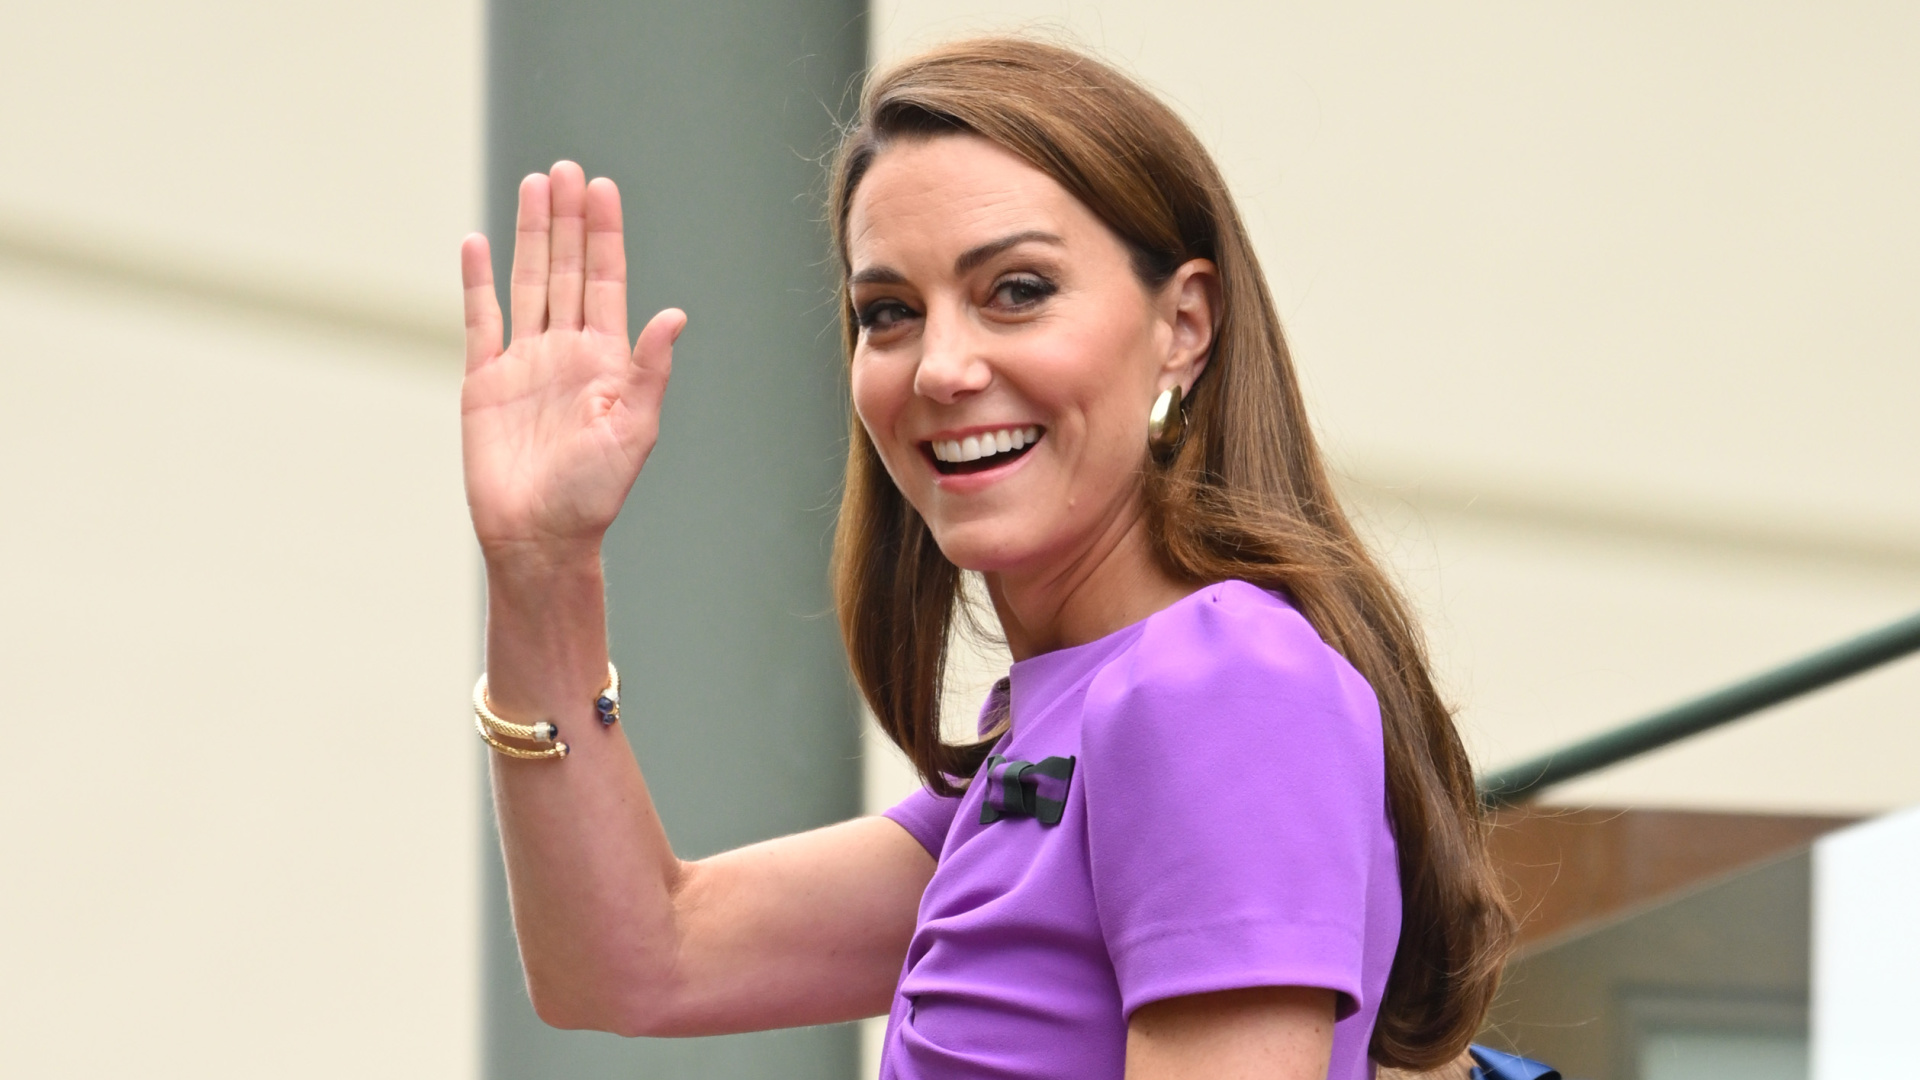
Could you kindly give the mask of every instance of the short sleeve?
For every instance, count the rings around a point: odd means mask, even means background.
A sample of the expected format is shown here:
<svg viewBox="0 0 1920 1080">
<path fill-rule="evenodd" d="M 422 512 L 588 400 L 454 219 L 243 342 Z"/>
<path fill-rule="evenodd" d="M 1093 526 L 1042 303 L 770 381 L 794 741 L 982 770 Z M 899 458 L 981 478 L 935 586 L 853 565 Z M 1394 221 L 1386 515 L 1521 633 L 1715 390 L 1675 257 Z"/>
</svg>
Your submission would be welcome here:
<svg viewBox="0 0 1920 1080">
<path fill-rule="evenodd" d="M 1367 683 L 1284 600 L 1250 585 L 1229 581 L 1153 619 L 1130 654 L 1104 671 L 1089 689 L 1082 746 L 1089 853 L 1095 903 L 1127 1015 L 1148 1002 L 1190 994 L 1260 986 L 1311 986 L 1335 990 L 1342 1020 L 1362 1003 L 1369 899 L 1381 895 L 1369 879 L 1392 865 L 1385 801 L 1383 744 L 1376 698 Z"/>
<path fill-rule="evenodd" d="M 884 816 L 900 825 L 938 861 L 960 801 L 957 797 L 940 797 L 922 786 L 896 805 L 884 812 Z"/>
</svg>

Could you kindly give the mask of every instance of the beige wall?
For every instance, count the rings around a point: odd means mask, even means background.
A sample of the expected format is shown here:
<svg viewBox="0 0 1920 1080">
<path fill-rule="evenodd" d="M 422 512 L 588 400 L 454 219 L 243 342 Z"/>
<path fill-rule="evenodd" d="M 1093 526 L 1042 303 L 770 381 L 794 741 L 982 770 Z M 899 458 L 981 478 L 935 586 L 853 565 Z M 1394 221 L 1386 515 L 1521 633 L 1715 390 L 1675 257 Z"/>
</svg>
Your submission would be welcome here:
<svg viewBox="0 0 1920 1080">
<path fill-rule="evenodd" d="M 1320 427 L 1354 501 L 1420 603 L 1475 754 L 1490 766 L 1542 750 L 1920 608 L 1920 364 L 1912 298 L 1920 289 L 1920 93 L 1910 69 L 1920 45 L 1920 13 L 1886 5 L 1621 5 L 1585 11 L 1542 5 L 1023 3 L 881 0 L 872 27 L 880 61 L 945 37 L 992 28 L 1031 27 L 1095 47 L 1164 92 L 1210 142 L 1235 188 L 1280 302 Z M 1919 663 L 1914 661 L 1558 792 L 1567 801 L 1872 812 L 1920 799 Z"/>
<path fill-rule="evenodd" d="M 85 2 L 9 10 L 0 65 L 0 317 L 10 329 L 0 371 L 0 662 L 17 750 L 0 763 L 0 923 L 0 1076 L 473 1076 L 478 1070 L 479 755 L 462 704 L 476 663 L 478 576 L 460 490 L 457 441 L 458 305 L 454 244 L 478 219 L 481 9 L 477 3 L 251 5 L 223 2 L 140 4 Z"/>
<path fill-rule="evenodd" d="M 50 249 L 364 320 L 377 318 L 430 335 L 458 322 L 459 291 L 448 288 L 448 245 L 477 225 L 482 82 L 481 5 L 473 0 L 237 2 L 233 0 L 67 0 L 59 4 L 13 5 L 0 38 L 0 99 L 8 103 L 0 128 L 0 246 Z"/>
</svg>

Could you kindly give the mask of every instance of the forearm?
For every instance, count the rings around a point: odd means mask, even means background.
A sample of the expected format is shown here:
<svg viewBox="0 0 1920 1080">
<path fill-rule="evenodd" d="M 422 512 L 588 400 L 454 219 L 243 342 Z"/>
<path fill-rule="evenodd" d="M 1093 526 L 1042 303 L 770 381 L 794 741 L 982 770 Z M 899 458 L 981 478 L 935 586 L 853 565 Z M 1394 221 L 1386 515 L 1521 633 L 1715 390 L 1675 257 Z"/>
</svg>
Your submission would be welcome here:
<svg viewBox="0 0 1920 1080">
<path fill-rule="evenodd" d="M 607 656 L 603 578 L 597 544 L 561 550 L 489 552 L 486 665 L 492 706 L 502 717 L 526 723 L 551 719 L 571 751 L 565 759 L 524 761 L 491 754 L 493 788 L 518 939 L 535 1008 L 555 1026 L 630 1030 L 671 999 L 679 927 L 674 905 L 682 874 L 620 725 L 602 728 L 592 704 L 605 684 Z"/>
</svg>

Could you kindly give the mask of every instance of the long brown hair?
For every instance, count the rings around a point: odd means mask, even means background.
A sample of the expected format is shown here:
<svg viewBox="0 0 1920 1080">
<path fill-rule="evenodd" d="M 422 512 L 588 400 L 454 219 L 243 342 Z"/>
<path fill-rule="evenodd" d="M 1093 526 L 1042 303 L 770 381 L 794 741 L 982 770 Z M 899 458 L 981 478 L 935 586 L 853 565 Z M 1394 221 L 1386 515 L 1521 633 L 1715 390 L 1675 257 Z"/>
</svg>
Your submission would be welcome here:
<svg viewBox="0 0 1920 1080">
<path fill-rule="evenodd" d="M 862 177 L 890 140 L 963 132 L 983 137 L 1022 158 L 1070 191 L 1127 244 L 1142 282 L 1157 289 L 1188 259 L 1210 259 L 1220 275 L 1221 307 L 1210 362 L 1188 398 L 1187 435 L 1171 462 L 1151 466 L 1142 446 L 1143 490 L 1155 554 L 1175 578 L 1200 583 L 1239 579 L 1281 592 L 1370 683 L 1381 706 L 1389 809 L 1398 845 L 1403 903 L 1402 932 L 1369 1052 L 1383 1066 L 1426 1070 L 1455 1060 L 1483 1021 L 1513 936 L 1514 921 L 1487 856 L 1483 817 L 1468 760 L 1447 707 L 1430 679 L 1422 637 L 1407 608 L 1343 514 L 1310 428 L 1274 303 L 1230 195 L 1208 152 L 1170 109 L 1124 74 L 1075 51 L 1018 37 L 950 43 L 872 77 L 835 160 L 829 213 L 844 272 L 849 207 Z M 939 707 L 949 631 L 960 612 L 959 571 L 941 553 L 924 521 L 894 486 L 863 426 L 854 419 L 834 553 L 834 579 L 839 619 L 855 679 L 881 725 L 934 789 L 948 794 L 982 762 L 985 745 L 951 745 L 940 738 Z M 840 310 L 849 356 L 858 330 L 845 290 Z"/>
</svg>

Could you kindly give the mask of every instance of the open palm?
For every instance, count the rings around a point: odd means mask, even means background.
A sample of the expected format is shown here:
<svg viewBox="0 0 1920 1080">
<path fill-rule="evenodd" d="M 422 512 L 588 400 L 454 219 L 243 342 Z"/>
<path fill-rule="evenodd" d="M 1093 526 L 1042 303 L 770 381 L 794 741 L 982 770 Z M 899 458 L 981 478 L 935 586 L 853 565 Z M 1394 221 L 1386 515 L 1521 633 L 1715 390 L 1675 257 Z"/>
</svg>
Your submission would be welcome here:
<svg viewBox="0 0 1920 1080">
<path fill-rule="evenodd" d="M 467 495 L 478 539 L 489 556 L 527 549 L 597 542 L 615 518 L 658 436 L 660 406 L 670 372 L 672 343 L 686 323 L 684 313 L 672 308 L 655 315 L 629 351 L 626 316 L 626 271 L 619 193 L 607 178 L 587 183 L 579 165 L 561 161 L 549 173 L 526 177 L 520 188 L 511 288 L 512 341 L 504 347 L 487 239 L 476 233 L 461 246 L 466 325 L 466 370 L 462 391 L 463 454 Z"/>
</svg>

